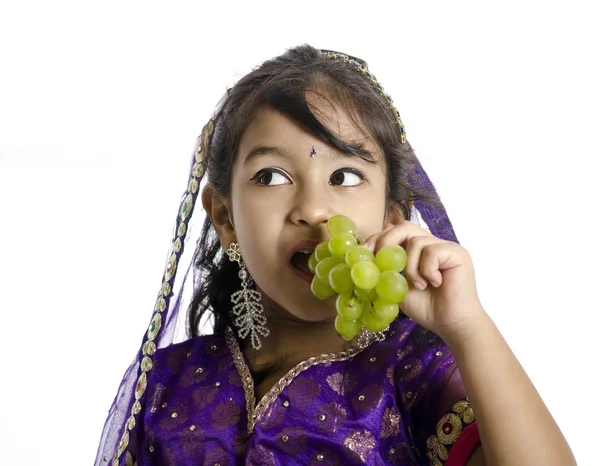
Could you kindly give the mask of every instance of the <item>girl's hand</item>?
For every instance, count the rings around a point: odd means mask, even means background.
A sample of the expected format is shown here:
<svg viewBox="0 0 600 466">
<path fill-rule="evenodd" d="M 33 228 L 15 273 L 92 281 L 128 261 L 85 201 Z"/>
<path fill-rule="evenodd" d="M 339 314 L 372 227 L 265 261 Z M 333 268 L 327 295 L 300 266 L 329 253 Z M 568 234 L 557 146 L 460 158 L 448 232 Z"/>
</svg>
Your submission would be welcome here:
<svg viewBox="0 0 600 466">
<path fill-rule="evenodd" d="M 409 292 L 404 301 L 400 303 L 400 307 L 405 314 L 419 324 L 437 334 L 444 339 L 456 337 L 484 311 L 477 294 L 474 268 L 469 252 L 457 243 L 440 239 L 406 219 L 401 224 L 388 228 L 382 232 L 368 237 L 363 245 L 375 253 L 384 246 L 392 244 L 402 246 L 407 252 L 407 263 L 404 273 L 409 285 Z M 419 283 L 425 287 L 420 289 Z"/>
</svg>

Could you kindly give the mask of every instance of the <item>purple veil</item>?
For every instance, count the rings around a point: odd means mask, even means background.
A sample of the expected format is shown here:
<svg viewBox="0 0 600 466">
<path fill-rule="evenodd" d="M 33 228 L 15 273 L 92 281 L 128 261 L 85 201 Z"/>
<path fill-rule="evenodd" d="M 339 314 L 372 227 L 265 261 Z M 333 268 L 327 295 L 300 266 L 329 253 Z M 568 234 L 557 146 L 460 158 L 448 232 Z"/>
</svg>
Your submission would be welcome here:
<svg viewBox="0 0 600 466">
<path fill-rule="evenodd" d="M 200 237 L 205 215 L 201 207 L 195 208 L 207 164 L 206 157 L 209 152 L 214 123 L 212 118 L 205 126 L 197 139 L 192 158 L 188 183 L 181 199 L 166 263 L 149 325 L 143 336 L 140 348 L 125 373 L 108 414 L 100 441 L 94 466 L 110 464 L 117 465 L 129 442 L 130 432 L 136 427 L 137 415 L 143 406 L 148 373 L 152 370 L 153 356 L 156 350 L 190 338 L 186 331 L 186 313 L 194 293 L 198 288 L 203 272 L 194 268 L 194 253 Z M 412 206 L 409 220 L 427 229 L 436 237 L 450 241 L 458 242 L 451 223 L 443 207 L 416 201 Z M 389 96 L 369 71 L 366 63 L 360 59 L 336 52 L 321 50 L 321 54 L 328 58 L 341 61 L 354 68 L 376 87 L 386 100 L 396 117 L 403 142 L 407 144 L 403 125 L 398 112 Z M 409 177 L 411 186 L 417 190 L 428 192 L 437 198 L 436 190 L 421 164 L 417 163 Z M 205 320 L 201 325 L 208 328 L 210 334 L 211 322 Z M 226 95 L 219 105 L 225 102 Z"/>
</svg>

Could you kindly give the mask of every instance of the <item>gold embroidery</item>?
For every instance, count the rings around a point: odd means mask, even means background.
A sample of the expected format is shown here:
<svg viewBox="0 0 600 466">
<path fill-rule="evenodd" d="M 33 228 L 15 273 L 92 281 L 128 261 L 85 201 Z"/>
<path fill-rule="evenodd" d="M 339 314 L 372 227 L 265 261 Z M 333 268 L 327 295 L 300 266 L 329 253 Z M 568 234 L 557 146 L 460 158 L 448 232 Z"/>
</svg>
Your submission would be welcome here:
<svg viewBox="0 0 600 466">
<path fill-rule="evenodd" d="M 344 394 L 343 385 L 343 374 L 338 372 L 335 373 L 330 375 L 326 378 L 326 380 L 331 389 L 342 396 Z"/>
<path fill-rule="evenodd" d="M 133 418 L 126 421 L 125 428 L 129 425 L 133 426 L 135 422 L 135 417 L 141 410 L 140 399 L 146 390 L 146 372 L 152 369 L 153 362 L 151 357 L 156 352 L 156 346 L 154 342 L 162 327 L 161 313 L 168 308 L 166 297 L 172 292 L 172 286 L 169 282 L 175 279 L 179 256 L 183 253 L 183 246 L 187 229 L 187 223 L 191 217 L 196 201 L 199 186 L 199 182 L 204 170 L 197 169 L 192 171 L 186 195 L 181 204 L 178 212 L 177 237 L 173 243 L 173 250 L 167 263 L 162 282 L 160 296 L 155 305 L 156 314 L 154 314 L 142 346 L 142 352 L 143 356 L 139 362 L 137 369 L 142 372 L 137 381 L 134 394 L 135 400 L 131 410 Z M 204 128 L 201 136 L 202 148 L 195 153 L 196 162 L 203 162 L 207 152 L 214 126 L 211 119 Z M 129 441 L 127 428 L 120 444 L 114 454 L 112 464 L 117 466 L 124 451 L 122 445 Z"/>
<path fill-rule="evenodd" d="M 347 449 L 352 456 L 359 458 L 361 462 L 365 463 L 369 456 L 371 455 L 372 451 L 376 444 L 376 440 L 373 434 L 367 430 L 360 431 L 357 431 L 345 438 L 342 445 Z"/>
<path fill-rule="evenodd" d="M 347 360 L 355 356 L 360 353 L 375 341 L 379 339 L 377 336 L 369 332 L 367 343 L 361 346 L 356 346 L 344 351 L 337 353 L 322 354 L 318 356 L 312 357 L 300 363 L 293 368 L 275 384 L 267 394 L 255 406 L 256 400 L 253 380 L 238 343 L 232 331 L 229 327 L 225 330 L 226 341 L 232 353 L 237 370 L 242 380 L 246 398 L 246 405 L 248 416 L 248 431 L 251 435 L 255 425 L 268 408 L 282 392 L 294 379 L 300 373 L 315 365 Z"/>
<path fill-rule="evenodd" d="M 246 405 L 248 420 L 247 428 L 249 433 L 252 433 L 254 425 L 254 410 L 256 401 L 254 391 L 254 383 L 248 367 L 244 362 L 242 353 L 231 329 L 228 327 L 225 333 L 226 341 L 232 352 L 235 365 L 238 372 L 242 380 L 244 390 L 246 399 Z"/>
<path fill-rule="evenodd" d="M 432 466 L 443 466 L 448 457 L 448 450 L 447 446 L 451 446 L 457 441 L 461 434 L 465 425 L 471 424 L 475 420 L 474 413 L 469 400 L 468 395 L 465 400 L 461 400 L 454 404 L 452 409 L 453 413 L 448 413 L 441 418 L 436 427 L 436 434 L 429 437 L 426 442 L 427 450 L 426 454 Z"/>
<path fill-rule="evenodd" d="M 390 408 L 386 408 L 383 415 L 382 421 L 382 425 L 380 435 L 383 438 L 387 438 L 395 436 L 399 434 L 402 423 L 402 419 L 401 415 L 395 407 Z"/>
</svg>

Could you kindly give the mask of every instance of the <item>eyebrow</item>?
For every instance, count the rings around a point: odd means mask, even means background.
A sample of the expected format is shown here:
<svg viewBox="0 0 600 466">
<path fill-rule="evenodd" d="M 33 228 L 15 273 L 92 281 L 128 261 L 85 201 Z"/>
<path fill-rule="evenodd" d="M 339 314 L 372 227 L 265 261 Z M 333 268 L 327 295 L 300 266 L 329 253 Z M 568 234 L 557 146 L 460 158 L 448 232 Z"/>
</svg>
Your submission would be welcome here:
<svg viewBox="0 0 600 466">
<path fill-rule="evenodd" d="M 252 149 L 245 158 L 243 163 L 246 164 L 253 159 L 263 156 L 274 156 L 280 158 L 292 158 L 292 156 L 282 148 L 275 146 L 257 146 Z M 344 154 L 337 151 L 326 151 L 325 154 L 317 152 L 316 158 L 320 156 L 330 160 L 353 158 L 355 156 L 348 154 Z M 307 151 L 307 157 L 310 157 L 310 151 Z M 356 157 L 361 161 L 362 157 Z"/>
</svg>

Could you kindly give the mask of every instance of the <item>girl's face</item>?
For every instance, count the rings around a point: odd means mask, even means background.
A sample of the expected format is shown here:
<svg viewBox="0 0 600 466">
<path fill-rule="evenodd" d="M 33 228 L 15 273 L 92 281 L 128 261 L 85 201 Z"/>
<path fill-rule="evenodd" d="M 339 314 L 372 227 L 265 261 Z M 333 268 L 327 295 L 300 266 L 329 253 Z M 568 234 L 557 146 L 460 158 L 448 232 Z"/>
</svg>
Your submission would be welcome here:
<svg viewBox="0 0 600 466">
<path fill-rule="evenodd" d="M 371 141 L 366 141 L 365 147 L 379 161 L 375 164 L 367 162 L 358 157 L 344 155 L 321 141 L 288 117 L 269 107 L 263 107 L 258 111 L 242 137 L 232 172 L 230 197 L 226 202 L 231 225 L 231 238 L 220 237 L 225 250 L 232 240 L 239 243 L 243 260 L 262 294 L 267 315 L 284 319 L 316 322 L 335 319 L 335 297 L 322 301 L 314 297 L 311 290 L 307 261 L 309 254 L 295 254 L 299 249 L 310 253 L 319 242 L 328 239 L 326 221 L 335 214 L 349 216 L 357 225 L 359 234 L 364 238 L 381 231 L 386 217 L 385 204 L 386 182 L 385 166 L 380 149 Z M 365 137 L 339 108 L 317 104 L 321 121 L 346 141 L 364 141 Z M 313 147 L 317 153 L 311 157 Z"/>
</svg>

